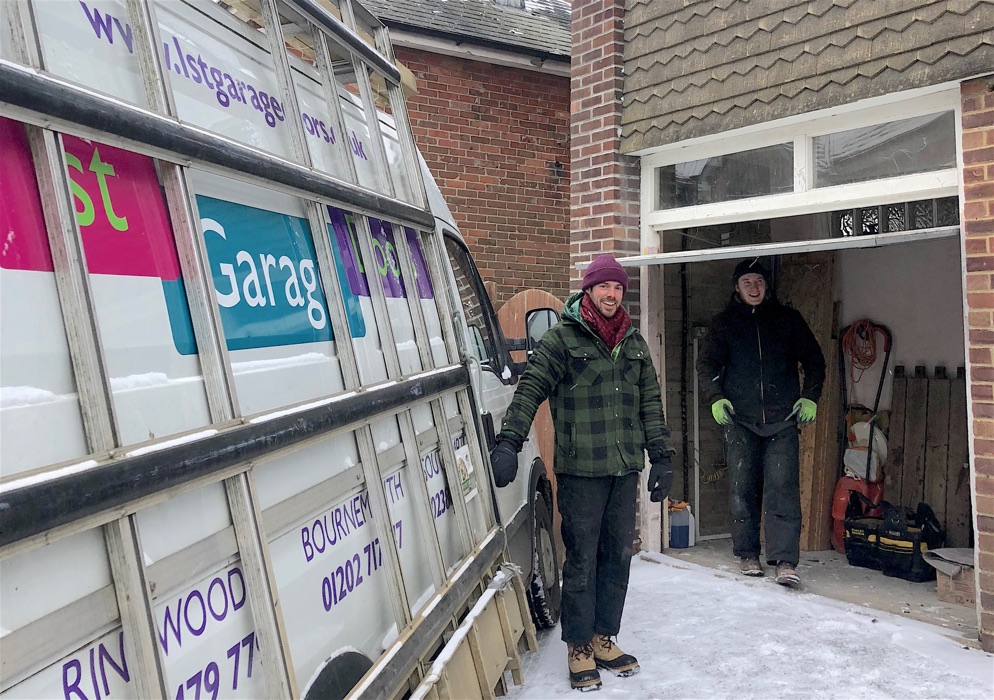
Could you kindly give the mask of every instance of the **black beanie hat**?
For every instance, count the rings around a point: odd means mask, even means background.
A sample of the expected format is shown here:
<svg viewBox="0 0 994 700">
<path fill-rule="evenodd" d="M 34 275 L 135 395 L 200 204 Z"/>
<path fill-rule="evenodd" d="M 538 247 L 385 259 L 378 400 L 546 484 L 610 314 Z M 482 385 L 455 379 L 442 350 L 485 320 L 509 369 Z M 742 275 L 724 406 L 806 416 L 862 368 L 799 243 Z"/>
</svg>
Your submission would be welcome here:
<svg viewBox="0 0 994 700">
<path fill-rule="evenodd" d="M 761 274 L 769 285 L 770 279 L 769 274 L 758 257 L 740 261 L 735 268 L 732 277 L 733 284 L 737 284 L 740 277 L 749 274 Z"/>
</svg>

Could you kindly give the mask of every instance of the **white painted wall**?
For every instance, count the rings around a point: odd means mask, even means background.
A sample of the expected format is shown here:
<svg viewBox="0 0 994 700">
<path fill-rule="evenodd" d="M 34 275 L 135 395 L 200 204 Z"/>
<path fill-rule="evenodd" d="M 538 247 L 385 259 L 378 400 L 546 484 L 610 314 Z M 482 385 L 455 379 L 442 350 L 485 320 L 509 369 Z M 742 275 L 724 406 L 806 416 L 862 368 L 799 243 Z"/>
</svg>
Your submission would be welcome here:
<svg viewBox="0 0 994 700">
<path fill-rule="evenodd" d="M 842 304 L 840 323 L 842 327 L 864 318 L 889 327 L 893 338 L 893 347 L 889 365 L 889 377 L 884 386 L 880 408 L 889 410 L 893 367 L 902 364 L 911 375 L 916 365 L 926 366 L 930 376 L 935 365 L 944 365 L 949 375 L 954 377 L 957 367 L 965 365 L 960 249 L 960 239 L 951 237 L 945 239 L 887 246 L 874 249 L 851 249 L 837 251 L 835 298 Z M 771 240 L 821 239 L 830 236 L 830 214 L 784 217 L 771 220 Z M 849 402 L 872 406 L 879 380 L 879 373 L 865 372 Z M 826 361 L 837 362 L 837 357 L 826 357 Z"/>
<path fill-rule="evenodd" d="M 894 337 L 889 371 L 902 364 L 910 375 L 916 365 L 926 365 L 930 376 L 935 365 L 943 365 L 953 377 L 957 367 L 965 365 L 960 256 L 960 241 L 955 237 L 945 239 L 867 249 L 838 251 L 836 272 L 836 297 L 842 304 L 841 325 L 846 325 L 863 318 L 886 325 Z M 890 388 L 887 381 L 880 408 L 889 408 Z M 875 385 L 876 379 L 868 374 L 861 384 Z M 861 397 L 865 391 L 860 387 L 856 391 Z M 862 403 L 872 403 L 872 395 Z"/>
</svg>

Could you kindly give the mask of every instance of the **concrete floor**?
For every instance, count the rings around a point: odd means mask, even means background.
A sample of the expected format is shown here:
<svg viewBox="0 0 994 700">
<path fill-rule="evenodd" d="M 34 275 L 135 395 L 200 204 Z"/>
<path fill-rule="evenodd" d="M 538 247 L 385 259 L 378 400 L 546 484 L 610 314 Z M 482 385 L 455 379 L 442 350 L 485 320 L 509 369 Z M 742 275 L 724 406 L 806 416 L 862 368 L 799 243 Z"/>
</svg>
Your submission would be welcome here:
<svg viewBox="0 0 994 700">
<path fill-rule="evenodd" d="M 978 646 L 978 621 L 975 609 L 938 601 L 935 581 L 915 583 L 885 576 L 878 571 L 850 566 L 843 554 L 829 550 L 818 552 L 803 552 L 797 569 L 802 581 L 801 590 L 835 600 L 914 619 L 948 629 L 970 646 Z M 684 549 L 666 549 L 666 555 L 738 576 L 738 560 L 732 555 L 731 540 L 726 538 L 699 542 L 695 546 Z M 766 576 L 772 576 L 772 570 L 767 569 Z"/>
</svg>

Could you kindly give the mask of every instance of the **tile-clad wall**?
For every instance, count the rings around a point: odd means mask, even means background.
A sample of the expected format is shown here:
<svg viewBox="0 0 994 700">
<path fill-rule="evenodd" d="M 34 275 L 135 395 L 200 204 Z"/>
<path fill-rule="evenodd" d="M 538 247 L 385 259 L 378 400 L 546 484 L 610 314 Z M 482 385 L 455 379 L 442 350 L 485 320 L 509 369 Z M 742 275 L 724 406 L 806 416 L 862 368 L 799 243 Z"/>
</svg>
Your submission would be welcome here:
<svg viewBox="0 0 994 700">
<path fill-rule="evenodd" d="M 971 414 L 973 420 L 971 433 L 976 546 L 979 556 L 979 578 L 978 599 L 981 610 L 980 632 L 982 648 L 994 652 L 994 355 L 994 220 L 994 75 L 962 83 L 963 174 L 964 188 L 963 213 L 968 323 L 968 377 Z"/>
<path fill-rule="evenodd" d="M 627 152 L 709 135 L 910 89 L 943 83 L 986 73 L 994 63 L 994 14 L 990 0 L 951 2 L 944 0 L 796 0 L 698 0 L 694 2 L 661 2 L 657 0 L 630 0 L 626 19 L 625 104 L 622 125 L 622 149 Z"/>
</svg>

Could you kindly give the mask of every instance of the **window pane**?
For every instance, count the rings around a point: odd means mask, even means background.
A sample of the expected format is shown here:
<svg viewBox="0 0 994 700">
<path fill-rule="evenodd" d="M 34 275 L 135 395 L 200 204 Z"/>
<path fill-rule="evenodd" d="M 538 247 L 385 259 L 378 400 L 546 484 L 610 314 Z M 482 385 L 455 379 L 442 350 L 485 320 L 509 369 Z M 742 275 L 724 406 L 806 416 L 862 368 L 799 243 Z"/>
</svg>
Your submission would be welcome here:
<svg viewBox="0 0 994 700">
<path fill-rule="evenodd" d="M 955 167 L 956 155 L 954 112 L 950 111 L 814 137 L 815 187 L 822 187 L 894 177 Z"/>
<path fill-rule="evenodd" d="M 793 191 L 793 143 L 787 143 L 671 165 L 657 168 L 658 186 L 658 209 L 669 209 L 706 204 L 788 192 Z"/>
<path fill-rule="evenodd" d="M 5 241 L 0 253 L 0 380 L 0 476 L 8 477 L 18 472 L 86 455 L 89 450 L 85 437 L 70 353 L 60 305 L 40 194 L 35 177 L 33 160 L 23 127 L 20 123 L 0 117 L 0 139 L 4 156 L 0 161 L 0 230 L 5 232 Z"/>
</svg>

